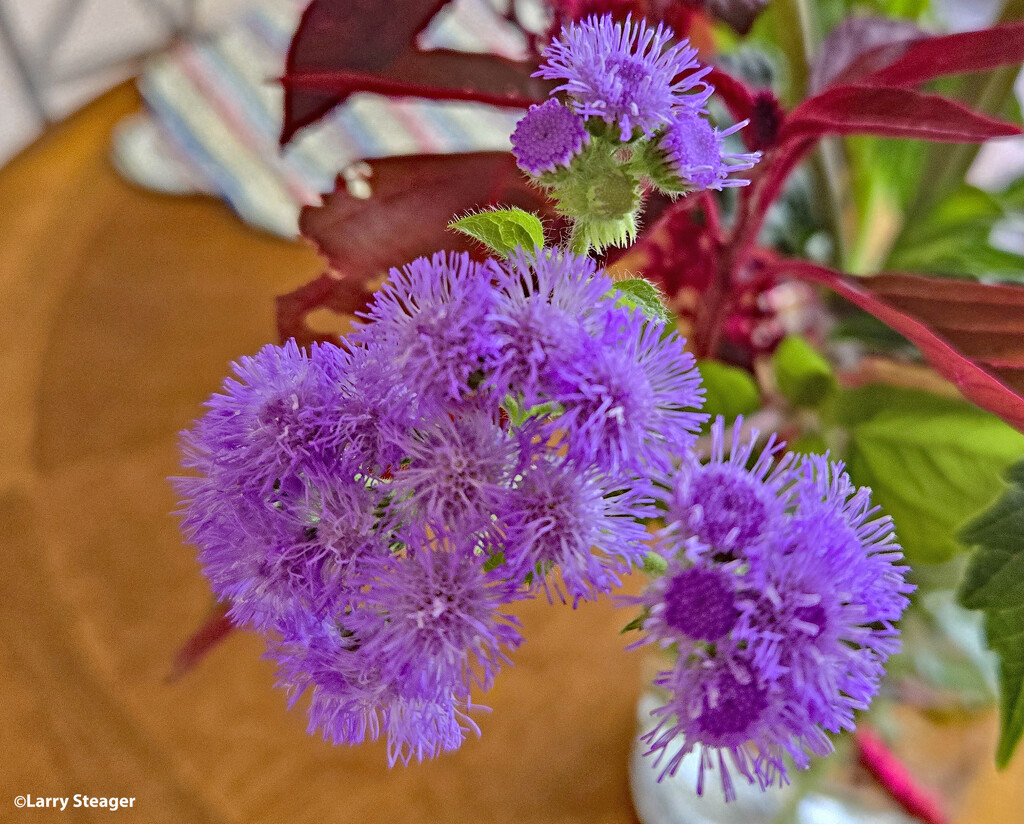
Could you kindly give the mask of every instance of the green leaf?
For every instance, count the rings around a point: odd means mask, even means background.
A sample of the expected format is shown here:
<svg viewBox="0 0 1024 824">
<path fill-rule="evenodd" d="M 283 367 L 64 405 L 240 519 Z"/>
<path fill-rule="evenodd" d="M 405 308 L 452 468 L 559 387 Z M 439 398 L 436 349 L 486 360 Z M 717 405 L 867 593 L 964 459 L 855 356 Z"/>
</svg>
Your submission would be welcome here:
<svg viewBox="0 0 1024 824">
<path fill-rule="evenodd" d="M 1002 769 L 1008 764 L 1024 732 L 1024 461 L 1013 467 L 1008 476 L 1011 484 L 995 505 L 964 528 L 959 537 L 965 543 L 978 546 L 966 572 L 959 595 L 961 603 L 966 607 L 984 611 L 986 635 L 989 645 L 1000 657 L 1001 732 L 996 755 L 997 765 Z"/>
<path fill-rule="evenodd" d="M 665 322 L 674 322 L 674 317 L 670 310 L 666 307 L 661 293 L 652 283 L 642 278 L 636 278 L 619 281 L 614 283 L 614 290 L 617 294 L 619 304 L 624 305 L 631 309 L 638 308 L 650 319 Z"/>
<path fill-rule="evenodd" d="M 644 572 L 650 576 L 654 577 L 663 576 L 668 567 L 668 562 L 661 554 L 654 552 L 649 552 L 645 555 L 642 567 Z"/>
<path fill-rule="evenodd" d="M 773 363 L 777 385 L 784 396 L 795 406 L 815 407 L 821 404 L 836 388 L 836 380 L 831 366 L 825 358 L 805 340 L 798 336 L 788 336 L 781 341 L 773 356 Z"/>
<path fill-rule="evenodd" d="M 941 396 L 922 390 L 902 388 L 884 384 L 870 384 L 854 389 L 841 389 L 830 402 L 831 417 L 839 425 L 850 428 L 876 417 L 883 413 L 895 413 L 903 410 L 922 416 L 941 414 L 970 414 L 985 415 L 982 411 L 960 399 Z"/>
<path fill-rule="evenodd" d="M 1015 195 L 1012 189 L 1000 196 L 964 184 L 922 218 L 907 226 L 891 253 L 885 268 L 915 271 L 933 274 L 978 278 L 994 278 L 1019 281 L 1024 279 L 1024 257 L 1012 251 L 992 246 L 993 228 L 1013 210 Z"/>
<path fill-rule="evenodd" d="M 536 247 L 543 247 L 545 242 L 542 223 L 536 215 L 517 208 L 509 208 L 480 212 L 471 214 L 452 222 L 449 227 L 470 236 L 488 247 L 501 257 L 506 257 L 518 247 L 531 251 Z"/>
<path fill-rule="evenodd" d="M 848 418 L 864 417 L 851 427 L 847 459 L 851 476 L 857 484 L 872 487 L 875 502 L 894 519 L 897 535 L 912 563 L 941 563 L 962 550 L 955 538 L 956 530 L 993 500 L 1002 487 L 1001 473 L 1024 454 L 1024 436 L 995 417 L 963 403 L 923 393 L 876 386 L 867 408 Z"/>
<path fill-rule="evenodd" d="M 750 414 L 761 407 L 761 395 L 757 384 L 752 375 L 743 369 L 712 360 L 702 360 L 698 364 L 705 390 L 705 402 L 702 411 L 709 414 L 712 419 L 720 415 L 729 423 L 739 415 Z"/>
<path fill-rule="evenodd" d="M 620 634 L 624 634 L 628 632 L 642 629 L 645 622 L 649 616 L 649 610 L 645 608 L 639 615 L 628 623 L 620 630 Z"/>
<path fill-rule="evenodd" d="M 497 551 L 488 558 L 484 563 L 482 568 L 485 573 L 493 570 L 505 563 L 506 560 L 503 551 Z"/>
</svg>

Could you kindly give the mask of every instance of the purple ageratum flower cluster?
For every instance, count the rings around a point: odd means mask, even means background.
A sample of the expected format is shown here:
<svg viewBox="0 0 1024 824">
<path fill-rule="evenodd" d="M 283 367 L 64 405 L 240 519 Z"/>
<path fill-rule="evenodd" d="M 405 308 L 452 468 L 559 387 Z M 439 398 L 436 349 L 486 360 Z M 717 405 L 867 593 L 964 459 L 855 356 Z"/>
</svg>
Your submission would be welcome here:
<svg viewBox="0 0 1024 824">
<path fill-rule="evenodd" d="M 713 90 L 702 80 L 711 68 L 701 68 L 696 58 L 697 51 L 685 41 L 671 46 L 673 31 L 662 24 L 653 29 L 644 21 L 615 22 L 611 15 L 590 18 L 566 27 L 544 52 L 545 61 L 535 76 L 563 82 L 553 90 L 567 94 L 572 109 L 584 117 L 596 117 L 618 127 L 622 141 L 631 140 L 635 129 L 648 137 L 670 122 L 679 106 L 702 108 Z"/>
<path fill-rule="evenodd" d="M 699 376 L 677 333 L 618 304 L 611 281 L 588 259 L 538 249 L 514 254 L 506 261 L 472 262 L 467 255 L 435 255 L 394 271 L 346 346 L 269 346 L 235 366 L 236 377 L 208 402 L 208 412 L 183 438 L 186 465 L 196 474 L 176 481 L 184 500 L 184 525 L 216 594 L 231 601 L 232 620 L 267 633 L 282 685 L 296 696 L 311 691 L 310 725 L 332 741 L 354 743 L 386 734 L 392 763 L 455 749 L 475 726 L 469 717 L 472 687 L 487 689 L 521 639 L 507 605 L 542 590 L 578 601 L 607 592 L 648 553 L 649 536 L 641 523 L 655 514 L 652 476 L 666 472 L 690 450 L 701 421 Z"/>
<path fill-rule="evenodd" d="M 755 452 L 756 433 L 743 443 L 738 420 L 728 454 L 721 417 L 712 425 L 710 461 L 688 460 L 663 496 L 666 526 L 656 548 L 667 560 L 667 569 L 636 602 L 644 606 L 644 642 L 679 651 L 673 668 L 659 674 L 656 683 L 668 693 L 667 703 L 656 711 L 661 723 L 644 738 L 665 775 L 675 773 L 686 754 L 699 752 L 698 792 L 703 792 L 706 769 L 718 768 L 726 799 L 734 796 L 733 773 L 763 787 L 786 782 L 786 755 L 800 768 L 807 767 L 811 755 L 825 755 L 833 748 L 826 734 L 854 728 L 854 712 L 866 708 L 877 691 L 886 660 L 899 648 L 895 623 L 907 605 L 910 590 L 890 518 L 878 516 L 867 489 L 855 489 L 841 465 L 819 455 L 796 460 L 771 439 L 760 453 Z"/>
<path fill-rule="evenodd" d="M 578 251 L 624 245 L 634 238 L 644 193 L 652 186 L 670 195 L 745 185 L 747 181 L 729 176 L 752 167 L 761 156 L 756 153 L 732 153 L 726 147 L 726 140 L 746 124 L 742 123 L 720 132 L 708 122 L 706 105 L 714 89 L 705 79 L 711 68 L 701 66 L 686 39 L 676 43 L 672 30 L 661 24 L 654 28 L 642 20 L 617 22 L 608 14 L 568 25 L 546 48 L 543 63 L 534 75 L 559 82 L 548 101 L 531 107 L 516 127 L 511 140 L 513 153 L 520 167 L 548 191 L 560 213 L 572 220 L 571 248 Z"/>
</svg>

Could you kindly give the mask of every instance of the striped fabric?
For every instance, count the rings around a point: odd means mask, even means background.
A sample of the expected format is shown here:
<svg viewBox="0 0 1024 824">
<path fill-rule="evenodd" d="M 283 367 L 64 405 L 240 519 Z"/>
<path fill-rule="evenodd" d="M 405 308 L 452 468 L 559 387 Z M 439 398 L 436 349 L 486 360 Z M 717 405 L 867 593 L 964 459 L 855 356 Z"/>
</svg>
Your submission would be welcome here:
<svg viewBox="0 0 1024 824">
<path fill-rule="evenodd" d="M 509 149 L 508 137 L 520 112 L 469 103 L 443 103 L 357 94 L 318 124 L 303 131 L 283 152 L 278 148 L 283 92 L 277 79 L 283 72 L 285 54 L 304 2 L 296 0 L 264 0 L 237 25 L 217 37 L 191 41 L 150 62 L 137 83 L 149 109 L 121 124 L 114 138 L 114 162 L 125 175 L 142 185 L 168 192 L 206 192 L 222 196 L 246 222 L 284 237 L 296 236 L 299 209 L 332 189 L 337 174 L 358 159 L 401 154 Z M 422 37 L 423 48 L 442 47 L 520 56 L 523 48 L 518 36 L 485 0 L 457 0 L 434 19 Z"/>
</svg>

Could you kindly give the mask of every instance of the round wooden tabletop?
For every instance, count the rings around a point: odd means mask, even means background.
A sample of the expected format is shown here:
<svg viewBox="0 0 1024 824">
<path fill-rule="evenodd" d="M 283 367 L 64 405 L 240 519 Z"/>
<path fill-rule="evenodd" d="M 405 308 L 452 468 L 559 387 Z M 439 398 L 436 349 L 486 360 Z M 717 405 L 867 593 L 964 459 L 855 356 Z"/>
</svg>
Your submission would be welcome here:
<svg viewBox="0 0 1024 824">
<path fill-rule="evenodd" d="M 174 495 L 166 479 L 177 471 L 176 435 L 225 376 L 228 362 L 274 339 L 273 298 L 318 274 L 318 260 L 309 249 L 249 231 L 222 205 L 209 199 L 163 197 L 135 189 L 117 176 L 107 161 L 110 131 L 119 118 L 140 106 L 134 90 L 122 86 L 56 128 L 0 172 L 0 548 L 0 690 L 0 821 L 246 822 L 404 822 L 627 824 L 634 821 L 625 774 L 642 668 L 617 631 L 624 621 L 607 600 L 575 610 L 534 600 L 519 609 L 527 642 L 486 700 L 494 711 L 477 716 L 484 735 L 432 763 L 387 770 L 383 744 L 336 748 L 306 733 L 303 712 L 289 712 L 256 636 L 238 633 L 219 646 L 199 667 L 176 684 L 166 681 L 173 653 L 210 608 L 210 592 L 176 526 Z M 1021 761 L 1000 777 L 984 765 L 957 824 L 1024 822 L 1012 791 L 1024 774 Z M 135 796 L 131 810 L 15 811 L 14 796 L 70 796 Z"/>
</svg>

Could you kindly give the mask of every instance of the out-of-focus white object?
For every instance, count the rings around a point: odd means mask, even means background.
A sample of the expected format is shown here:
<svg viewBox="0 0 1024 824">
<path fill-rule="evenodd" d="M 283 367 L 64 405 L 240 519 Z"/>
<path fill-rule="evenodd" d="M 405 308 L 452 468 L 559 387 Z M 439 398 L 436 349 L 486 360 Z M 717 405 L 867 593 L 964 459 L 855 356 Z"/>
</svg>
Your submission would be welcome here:
<svg viewBox="0 0 1024 824">
<path fill-rule="evenodd" d="M 0 163 L 46 125 L 59 120 L 111 86 L 137 72 L 144 57 L 196 28 L 197 0 L 0 0 Z"/>
</svg>

